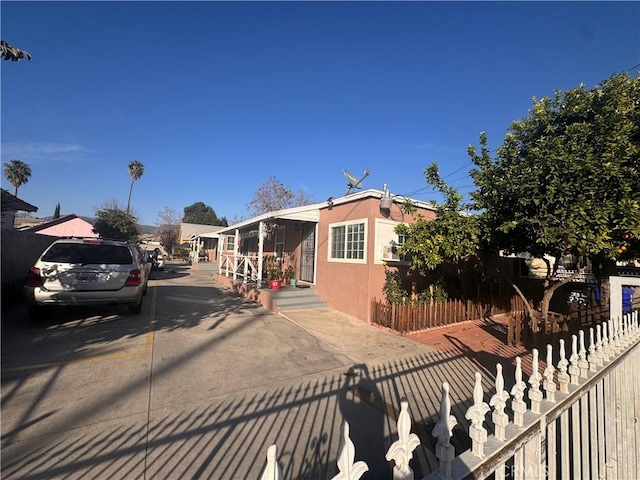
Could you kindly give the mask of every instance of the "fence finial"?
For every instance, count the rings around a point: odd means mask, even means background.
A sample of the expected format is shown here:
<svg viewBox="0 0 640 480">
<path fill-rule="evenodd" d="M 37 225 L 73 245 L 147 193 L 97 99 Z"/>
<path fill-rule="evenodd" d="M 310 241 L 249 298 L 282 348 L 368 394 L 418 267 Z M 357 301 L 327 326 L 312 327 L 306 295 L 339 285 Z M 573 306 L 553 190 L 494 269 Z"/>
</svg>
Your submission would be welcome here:
<svg viewBox="0 0 640 480">
<path fill-rule="evenodd" d="M 554 380 L 554 375 L 555 369 L 552 362 L 553 362 L 552 345 L 548 344 L 547 349 L 546 363 L 547 365 L 543 373 L 544 379 L 543 387 L 546 393 L 546 398 L 548 401 L 555 402 L 555 396 L 556 386 Z"/>
<path fill-rule="evenodd" d="M 587 377 L 587 373 L 589 365 L 586 358 L 586 351 L 584 337 L 584 332 L 585 331 L 581 330 L 578 332 L 579 336 L 579 342 L 580 348 L 578 354 L 578 366 L 580 370 L 580 377 L 585 378 Z"/>
<path fill-rule="evenodd" d="M 613 358 L 616 354 L 619 353 L 619 335 L 617 323 L 616 319 L 611 319 L 608 321 L 609 337 L 610 353 Z"/>
<path fill-rule="evenodd" d="M 489 405 L 483 401 L 483 395 L 482 378 L 480 372 L 475 372 L 475 384 L 473 392 L 474 403 L 467 411 L 465 417 L 472 422 L 469 428 L 469 435 L 472 441 L 472 453 L 478 457 L 484 457 L 484 444 L 487 440 L 487 431 L 482 426 L 486 413 L 490 411 Z"/>
<path fill-rule="evenodd" d="M 406 398 L 401 398 L 401 411 L 398 418 L 397 425 L 399 439 L 390 446 L 386 454 L 387 461 L 394 460 L 393 480 L 413 480 L 414 476 L 414 472 L 409 466 L 409 462 L 413 456 L 412 452 L 420 444 L 420 440 L 416 434 L 410 432 L 411 428 L 411 419 L 408 410 L 408 402 Z"/>
<path fill-rule="evenodd" d="M 599 323 L 596 327 L 596 336 L 595 361 L 598 366 L 603 366 L 604 360 L 603 344 L 602 337 L 602 328 Z"/>
<path fill-rule="evenodd" d="M 580 373 L 580 370 L 578 365 L 579 357 L 577 351 L 577 336 L 572 334 L 572 353 L 569 359 L 570 363 L 569 372 L 571 379 L 571 384 L 579 384 L 578 378 Z"/>
<path fill-rule="evenodd" d="M 541 376 L 539 372 L 539 352 L 535 347 L 532 351 L 532 373 L 529 379 L 530 387 L 528 391 L 528 395 L 531 402 L 531 411 L 538 414 L 540 413 L 540 406 L 543 396 L 540 387 Z"/>
<path fill-rule="evenodd" d="M 268 448 L 266 457 L 267 459 L 267 463 L 264 470 L 260 480 L 284 480 L 280 467 L 277 461 L 277 446 L 274 444 Z"/>
<path fill-rule="evenodd" d="M 449 393 L 449 384 L 445 381 L 442 385 L 439 419 L 431 434 L 438 439 L 436 445 L 435 454 L 439 461 L 439 474 L 447 480 L 451 478 L 451 463 L 455 456 L 455 450 L 450 441 L 453 429 L 457 423 L 455 417 L 450 415 L 451 403 Z"/>
<path fill-rule="evenodd" d="M 568 362 L 566 358 L 565 349 L 565 343 L 563 339 L 559 339 L 559 351 L 560 359 L 557 365 L 558 373 L 557 377 L 560 388 L 559 388 L 561 393 L 569 393 L 568 386 L 570 379 L 567 373 Z"/>
<path fill-rule="evenodd" d="M 524 413 L 526 412 L 527 408 L 525 401 L 523 399 L 526 388 L 526 384 L 522 379 L 522 373 L 521 358 L 516 356 L 515 383 L 511 390 L 511 395 L 513 396 L 512 405 L 512 409 L 514 413 L 514 425 L 519 426 L 523 426 Z"/>
<path fill-rule="evenodd" d="M 509 422 L 508 416 L 504 411 L 509 396 L 508 392 L 504 389 L 504 379 L 502 370 L 502 366 L 499 362 L 496 366 L 496 375 L 495 386 L 496 392 L 491 398 L 489 403 L 494 409 L 492 416 L 492 420 L 495 426 L 495 437 L 500 440 L 505 440 L 505 429 Z"/>
<path fill-rule="evenodd" d="M 608 329 L 608 323 L 603 321 L 602 326 L 602 343 L 603 361 L 608 362 L 610 358 L 610 350 L 608 334 L 607 335 Z"/>
<path fill-rule="evenodd" d="M 597 356 L 594 329 L 593 327 L 589 327 L 589 336 L 590 344 L 588 348 L 588 354 L 587 358 L 589 365 L 589 370 L 593 372 L 597 371 Z"/>
<path fill-rule="evenodd" d="M 355 458 L 355 447 L 349 436 L 349 423 L 344 419 L 342 427 L 342 435 L 339 447 L 337 462 L 339 473 L 331 479 L 334 480 L 359 480 L 364 473 L 368 471 L 368 465 L 362 461 L 354 462 Z"/>
</svg>

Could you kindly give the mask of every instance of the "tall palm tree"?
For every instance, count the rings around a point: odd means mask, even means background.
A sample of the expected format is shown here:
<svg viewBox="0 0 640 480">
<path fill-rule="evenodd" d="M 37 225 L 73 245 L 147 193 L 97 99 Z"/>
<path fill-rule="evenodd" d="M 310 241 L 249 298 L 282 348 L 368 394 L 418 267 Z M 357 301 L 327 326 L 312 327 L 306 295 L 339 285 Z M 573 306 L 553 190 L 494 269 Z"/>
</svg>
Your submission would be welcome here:
<svg viewBox="0 0 640 480">
<path fill-rule="evenodd" d="M 134 182 L 141 178 L 144 172 L 144 166 L 140 161 L 134 160 L 129 163 L 128 167 L 130 175 L 132 179 L 127 206 L 126 214 L 129 214 L 130 208 L 130 203 L 132 191 L 133 186 Z"/>
<path fill-rule="evenodd" d="M 7 163 L 4 163 L 4 172 L 5 176 L 14 187 L 14 196 L 17 196 L 18 188 L 27 183 L 32 173 L 29 165 L 19 160 L 14 159 Z"/>
</svg>

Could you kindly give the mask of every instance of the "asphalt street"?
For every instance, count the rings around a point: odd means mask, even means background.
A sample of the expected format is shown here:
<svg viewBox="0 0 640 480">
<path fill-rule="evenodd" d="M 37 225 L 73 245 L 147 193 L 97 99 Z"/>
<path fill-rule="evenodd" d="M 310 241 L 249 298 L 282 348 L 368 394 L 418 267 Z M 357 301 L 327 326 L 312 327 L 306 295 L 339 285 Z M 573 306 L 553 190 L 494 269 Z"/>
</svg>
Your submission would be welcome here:
<svg viewBox="0 0 640 480">
<path fill-rule="evenodd" d="M 181 265 L 168 265 L 164 272 L 155 272 L 140 315 L 129 315 L 123 306 L 55 311 L 38 323 L 29 322 L 23 307 L 2 313 L 2 430 L 1 475 L 3 479 L 163 479 L 186 478 L 237 479 L 260 478 L 269 445 L 277 444 L 279 462 L 286 479 L 328 479 L 339 473 L 336 465 L 342 420 L 348 420 L 358 459 L 370 465 L 364 479 L 391 478 L 392 465 L 383 458 L 396 437 L 400 398 L 406 397 L 421 445 L 415 450 L 412 465 L 419 479 L 435 468 L 431 430 L 437 418 L 441 382 L 460 380 L 460 388 L 452 388 L 453 414 L 463 412 L 472 396 L 473 364 L 460 357 L 452 357 L 399 335 L 383 331 L 327 308 L 286 312 L 287 317 L 276 315 L 214 283 L 209 273 Z"/>
</svg>

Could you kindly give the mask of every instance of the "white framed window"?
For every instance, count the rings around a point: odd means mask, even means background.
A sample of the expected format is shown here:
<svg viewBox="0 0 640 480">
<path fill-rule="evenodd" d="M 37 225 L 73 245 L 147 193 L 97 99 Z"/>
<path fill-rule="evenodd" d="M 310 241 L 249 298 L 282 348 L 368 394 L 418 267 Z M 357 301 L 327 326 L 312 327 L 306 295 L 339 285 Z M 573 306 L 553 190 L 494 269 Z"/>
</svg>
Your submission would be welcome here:
<svg viewBox="0 0 640 480">
<path fill-rule="evenodd" d="M 366 263 L 367 219 L 348 222 L 329 224 L 329 238 L 328 261 L 354 263 Z"/>
<path fill-rule="evenodd" d="M 235 241 L 235 236 L 233 235 L 227 235 L 226 238 L 225 251 L 234 251 Z"/>
</svg>

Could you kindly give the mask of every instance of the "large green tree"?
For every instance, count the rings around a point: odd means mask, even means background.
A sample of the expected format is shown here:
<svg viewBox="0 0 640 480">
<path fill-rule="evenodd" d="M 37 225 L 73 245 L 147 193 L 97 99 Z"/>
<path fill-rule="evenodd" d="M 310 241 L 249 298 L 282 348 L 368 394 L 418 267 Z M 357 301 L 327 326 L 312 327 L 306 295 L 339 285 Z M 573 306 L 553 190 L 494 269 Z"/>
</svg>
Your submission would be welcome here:
<svg viewBox="0 0 640 480">
<path fill-rule="evenodd" d="M 19 187 L 27 183 L 32 173 L 29 165 L 22 161 L 14 159 L 4 164 L 4 172 L 5 176 L 14 187 L 14 196 L 17 196 L 18 190 Z"/>
<path fill-rule="evenodd" d="M 197 202 L 184 208 L 184 213 L 182 221 L 186 223 L 190 223 L 206 225 L 221 226 L 229 226 L 226 217 L 218 217 L 212 207 L 201 202 Z"/>
<path fill-rule="evenodd" d="M 527 117 L 512 123 L 502 143 L 492 158 L 485 133 L 480 135 L 480 151 L 470 145 L 469 154 L 476 167 L 470 173 L 478 189 L 471 196 L 481 212 L 485 229 L 483 237 L 492 246 L 508 252 L 528 252 L 539 259 L 551 254 L 557 261 L 549 265 L 544 297 L 541 307 L 543 318 L 547 315 L 549 302 L 555 290 L 570 279 L 556 281 L 558 259 L 567 254 L 587 257 L 592 261 L 594 270 L 601 280 L 606 298 L 608 284 L 607 279 L 615 266 L 615 261 L 640 254 L 640 76 L 633 78 L 626 74 L 615 75 L 592 88 L 581 86 L 565 92 L 556 91 L 553 97 L 535 99 Z"/>
<path fill-rule="evenodd" d="M 129 173 L 132 180 L 131 182 L 129 194 L 126 211 L 127 215 L 130 211 L 130 204 L 133 186 L 134 182 L 140 179 L 144 173 L 144 165 L 140 161 L 134 160 L 129 163 L 128 166 Z"/>
<path fill-rule="evenodd" d="M 136 222 L 136 218 L 125 211 L 114 206 L 108 206 L 96 211 L 95 220 L 93 226 L 93 231 L 98 234 L 102 238 L 126 240 L 137 242 L 139 235 L 139 230 Z"/>
</svg>

